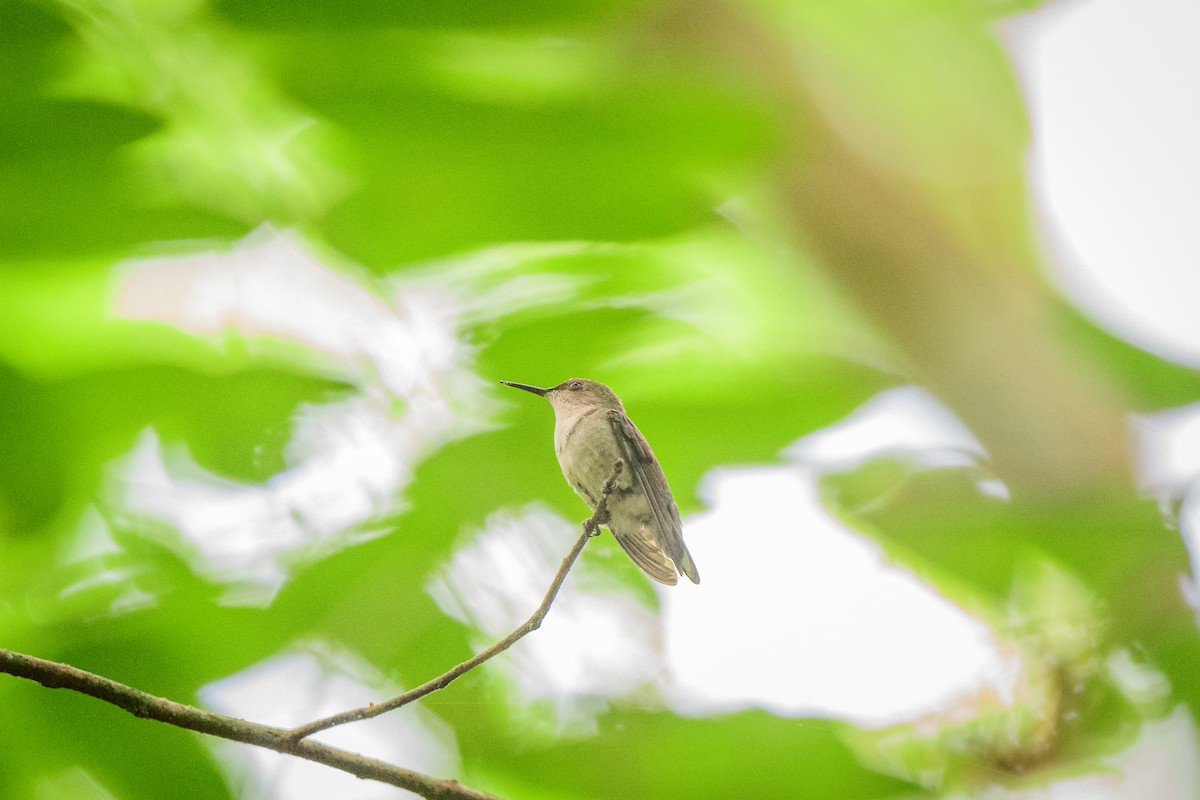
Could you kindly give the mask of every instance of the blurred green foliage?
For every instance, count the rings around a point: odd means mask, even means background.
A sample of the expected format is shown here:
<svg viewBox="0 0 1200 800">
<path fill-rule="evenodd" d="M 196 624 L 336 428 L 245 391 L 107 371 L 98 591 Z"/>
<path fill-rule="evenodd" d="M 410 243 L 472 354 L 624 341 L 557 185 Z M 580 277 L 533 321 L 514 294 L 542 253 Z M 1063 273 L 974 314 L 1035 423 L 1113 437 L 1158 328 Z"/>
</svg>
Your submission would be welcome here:
<svg viewBox="0 0 1200 800">
<path fill-rule="evenodd" d="M 576 374 L 616 385 L 663 459 L 684 513 L 698 509 L 697 481 L 715 465 L 773 459 L 789 441 L 838 420 L 882 389 L 922 375 L 913 353 L 843 292 L 770 196 L 771 170 L 817 140 L 801 123 L 828 113 L 839 125 L 879 130 L 872 155 L 933 176 L 928 201 L 979 246 L 1028 241 L 1020 167 L 1026 128 L 1013 78 L 987 20 L 1034 2 L 756 3 L 753 20 L 801 51 L 816 99 L 793 118 L 786 94 L 695 30 L 721 26 L 719 12 L 633 2 L 246 2 L 242 0 L 0 0 L 0 530 L 0 643 L 191 703 L 201 688 L 306 640 L 338 642 L 409 686 L 470 655 L 473 634 L 447 617 L 426 592 L 430 577 L 491 511 L 543 500 L 572 520 L 583 508 L 556 483 L 552 448 L 527 436 L 547 427 L 544 407 L 514 406 L 414 456 L 412 481 L 360 530 L 379 534 L 323 552 L 296 552 L 283 586 L 266 607 L 236 605 L 164 523 L 128 517 L 108 489 L 112 472 L 148 429 L 221 480 L 261 485 L 286 469 L 297 416 L 305 409 L 366 393 L 371 380 L 261 342 L 227 318 L 215 333 L 114 312 L 122 265 L 137 257 L 229 245 L 264 222 L 295 227 L 347 277 L 382 297 L 406 280 L 442 280 L 465 306 L 457 329 L 477 375 L 549 384 Z M 1177 699 L 1198 710 L 1197 634 L 1174 593 L 1187 556 L 1156 510 L 1119 485 L 1082 498 L 1000 501 L 980 494 L 977 473 L 879 461 L 826 478 L 827 503 L 952 597 L 1003 629 L 1006 612 L 1045 608 L 1045 598 L 1014 598 L 1024 564 L 1052 564 L 1079 583 L 1100 631 L 1084 653 L 1013 636 L 1068 671 L 1116 646 L 1133 646 L 1171 679 Z M 1046 749 L 1014 754 L 975 729 L 917 742 L 902 725 L 905 768 L 875 757 L 889 746 L 844 724 L 746 711 L 699 719 L 614 704 L 592 734 L 547 740 L 514 736 L 486 678 L 473 674 L 427 705 L 455 728 L 465 781 L 512 797 L 710 797 L 907 798 L 933 795 L 930 770 L 969 787 L 975 779 L 945 766 L 957 751 L 991 777 L 1036 768 Z M 70 795 L 72 769 L 82 768 L 114 798 L 233 797 L 238 791 L 197 736 L 134 719 L 102 703 L 12 680 L 0 680 L 0 797 Z M 1200 379 L 1103 333 L 1058 304 L 1054 331 L 1090 369 L 1107 377 L 1120 408 L 1148 410 L 1196 400 Z M 1095 756 L 1118 747 L 1141 718 L 1099 669 L 1070 674 L 1090 688 L 1078 722 L 1034 734 L 1007 717 L 996 728 L 1052 739 L 1059 755 Z M 983 172 L 1000 199 L 990 227 L 961 213 L 959 177 Z M 98 553 L 79 544 L 98 525 L 113 543 Z"/>
</svg>

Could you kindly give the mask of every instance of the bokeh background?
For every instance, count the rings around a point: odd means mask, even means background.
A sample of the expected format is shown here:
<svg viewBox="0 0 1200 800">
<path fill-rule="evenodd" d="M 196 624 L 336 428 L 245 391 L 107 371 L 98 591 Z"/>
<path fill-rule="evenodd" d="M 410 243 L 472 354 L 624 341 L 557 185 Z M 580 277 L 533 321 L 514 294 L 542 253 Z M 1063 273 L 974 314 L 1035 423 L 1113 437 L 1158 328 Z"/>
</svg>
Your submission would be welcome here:
<svg viewBox="0 0 1200 800">
<path fill-rule="evenodd" d="M 548 385 L 579 375 L 611 384 L 660 455 L 704 582 L 670 589 L 649 584 L 607 536 L 591 542 L 541 631 L 418 706 L 319 735 L 323 740 L 511 798 L 1193 798 L 1200 795 L 1200 648 L 1190 556 L 1200 455 L 1200 328 L 1195 321 L 1200 121 L 1195 7 L 1186 0 L 862 0 L 430 2 L 227 0 L 0 0 L 0 646 L 77 666 L 173 699 L 285 727 L 392 695 L 432 677 L 514 627 L 535 607 L 587 511 L 558 475 L 547 404 L 498 386 L 501 379 Z M 140 720 L 92 699 L 0 676 L 0 797 L 23 798 L 395 797 L 395 791 L 294 759 Z"/>
</svg>

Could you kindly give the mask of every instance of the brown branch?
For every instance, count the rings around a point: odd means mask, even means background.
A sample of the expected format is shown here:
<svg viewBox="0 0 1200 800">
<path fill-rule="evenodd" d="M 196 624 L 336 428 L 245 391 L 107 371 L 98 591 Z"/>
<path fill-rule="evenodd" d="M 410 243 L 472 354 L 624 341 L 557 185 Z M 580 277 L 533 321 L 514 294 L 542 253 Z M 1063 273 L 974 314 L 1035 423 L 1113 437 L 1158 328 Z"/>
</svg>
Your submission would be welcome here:
<svg viewBox="0 0 1200 800">
<path fill-rule="evenodd" d="M 524 623 L 502 639 L 473 657 L 455 666 L 441 675 L 389 700 L 349 710 L 302 725 L 290 731 L 289 736 L 297 742 L 315 733 L 337 726 L 374 717 L 403 706 L 445 687 L 458 678 L 504 651 L 528 634 L 540 627 L 571 568 L 589 539 L 598 532 L 600 526 L 607 522 L 607 500 L 625 463 L 619 459 L 603 488 L 602 495 L 591 517 L 582 523 L 583 532 L 563 561 L 540 605 Z"/>
<path fill-rule="evenodd" d="M 465 786 L 452 779 L 440 779 L 314 741 L 300 741 L 291 736 L 289 730 L 246 721 L 165 699 L 72 666 L 6 650 L 0 648 L 0 672 L 36 681 L 48 688 L 65 688 L 85 694 L 118 706 L 136 716 L 219 737 L 263 747 L 278 752 L 297 756 L 341 770 L 362 779 L 374 780 L 408 790 L 430 800 L 499 800 L 494 796 Z"/>
<path fill-rule="evenodd" d="M 65 688 L 103 700 L 140 717 L 314 761 L 362 778 L 403 788 L 429 800 L 499 800 L 494 796 L 465 786 L 452 779 L 440 779 L 307 739 L 311 734 L 350 722 L 370 718 L 407 704 L 437 690 L 506 649 L 527 634 L 539 628 L 573 564 L 588 541 L 608 519 L 607 501 L 625 464 L 618 459 L 592 516 L 583 522 L 583 532 L 559 568 L 540 606 L 526 622 L 494 645 L 425 684 L 385 702 L 347 711 L 292 729 L 279 728 L 223 715 L 162 698 L 79 668 L 0 648 L 0 672 L 36 681 L 48 688 Z"/>
</svg>

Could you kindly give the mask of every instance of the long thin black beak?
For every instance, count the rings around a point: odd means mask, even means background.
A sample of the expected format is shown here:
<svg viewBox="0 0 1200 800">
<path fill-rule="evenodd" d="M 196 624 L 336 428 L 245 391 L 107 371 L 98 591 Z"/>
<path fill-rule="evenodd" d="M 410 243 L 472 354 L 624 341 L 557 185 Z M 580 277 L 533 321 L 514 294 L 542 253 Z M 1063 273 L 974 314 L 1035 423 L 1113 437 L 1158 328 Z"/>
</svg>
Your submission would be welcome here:
<svg viewBox="0 0 1200 800">
<path fill-rule="evenodd" d="M 501 384 L 511 387 L 527 391 L 544 397 L 549 390 L 525 384 L 506 381 L 500 381 Z"/>
</svg>

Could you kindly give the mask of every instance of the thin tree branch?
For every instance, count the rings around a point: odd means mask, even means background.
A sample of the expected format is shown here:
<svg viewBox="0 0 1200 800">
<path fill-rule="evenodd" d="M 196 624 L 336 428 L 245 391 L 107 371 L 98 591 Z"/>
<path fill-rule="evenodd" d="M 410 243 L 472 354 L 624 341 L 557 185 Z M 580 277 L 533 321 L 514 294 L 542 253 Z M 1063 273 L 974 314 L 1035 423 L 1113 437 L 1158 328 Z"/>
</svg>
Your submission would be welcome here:
<svg viewBox="0 0 1200 800">
<path fill-rule="evenodd" d="M 344 724 L 374 717 L 403 706 L 445 687 L 459 677 L 504 651 L 528 634 L 540 627 L 570 570 L 590 538 L 599 532 L 599 527 L 608 521 L 607 501 L 624 466 L 624 461 L 618 460 L 603 488 L 601 497 L 591 517 L 582 522 L 583 532 L 561 564 L 542 602 L 536 610 L 524 623 L 502 639 L 473 657 L 455 666 L 441 675 L 389 700 L 342 712 L 294 728 L 288 735 L 297 742 L 315 733 Z"/>
<path fill-rule="evenodd" d="M 430 800 L 499 800 L 494 796 L 465 786 L 452 779 L 440 779 L 318 742 L 297 740 L 288 730 L 234 718 L 165 699 L 72 666 L 7 650 L 0 648 L 0 672 L 36 681 L 48 688 L 65 688 L 98 698 L 121 708 L 136 716 L 227 739 L 259 746 L 278 752 L 297 756 L 341 770 L 362 779 L 374 780 L 408 790 Z"/>
<path fill-rule="evenodd" d="M 362 778 L 403 788 L 429 800 L 499 800 L 496 796 L 467 787 L 452 779 L 440 779 L 307 739 L 311 734 L 350 722 L 370 718 L 407 704 L 448 685 L 452 681 L 512 646 L 517 641 L 540 627 L 568 573 L 589 539 L 608 521 L 607 501 L 625 464 L 617 460 L 592 516 L 582 523 L 583 533 L 561 564 L 540 606 L 526 622 L 494 645 L 434 679 L 388 701 L 344 712 L 292 729 L 279 728 L 223 715 L 162 698 L 76 667 L 0 648 L 0 672 L 36 681 L 48 688 L 65 688 L 103 700 L 140 717 L 314 761 Z"/>
</svg>

